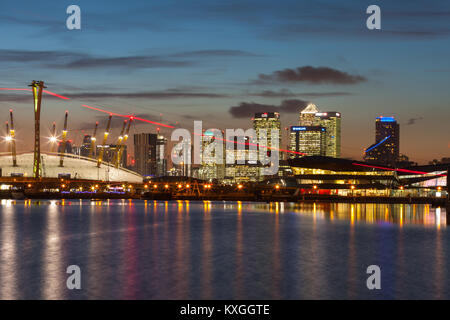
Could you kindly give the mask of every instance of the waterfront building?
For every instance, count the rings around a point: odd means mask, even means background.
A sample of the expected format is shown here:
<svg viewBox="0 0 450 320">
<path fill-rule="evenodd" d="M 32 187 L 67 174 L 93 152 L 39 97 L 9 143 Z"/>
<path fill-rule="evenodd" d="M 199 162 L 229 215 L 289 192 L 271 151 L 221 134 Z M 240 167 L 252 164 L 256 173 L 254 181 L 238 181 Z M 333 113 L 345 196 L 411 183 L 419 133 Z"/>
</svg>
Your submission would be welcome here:
<svg viewBox="0 0 450 320">
<path fill-rule="evenodd" d="M 319 126 L 290 126 L 290 139 L 289 150 L 296 153 L 290 153 L 290 158 L 297 158 L 306 155 L 312 156 L 313 155 L 326 155 L 326 128 Z"/>
<path fill-rule="evenodd" d="M 325 153 L 324 155 L 332 157 L 339 158 L 341 154 L 341 113 L 334 111 L 320 112 L 315 104 L 310 103 L 300 112 L 299 121 L 299 127 L 321 127 L 325 128 Z M 316 151 L 313 155 L 323 154 Z"/>
<path fill-rule="evenodd" d="M 255 182 L 260 181 L 262 167 L 258 161 L 258 152 L 251 150 L 250 145 L 256 144 L 256 140 L 253 140 L 249 137 L 244 137 L 243 143 L 239 143 L 238 139 L 236 138 L 231 150 L 227 149 L 225 151 L 225 156 L 226 160 L 224 182 L 230 184 L 238 183 Z"/>
<path fill-rule="evenodd" d="M 156 176 L 156 159 L 157 151 L 156 153 L 157 137 L 159 135 L 152 133 L 140 133 L 138 134 L 134 134 L 134 144 L 135 166 L 135 170 L 139 173 L 144 176 Z"/>
<path fill-rule="evenodd" d="M 269 158 L 272 154 L 272 148 L 275 148 L 279 155 L 277 160 L 281 159 L 280 158 L 279 150 L 281 147 L 281 140 L 282 134 L 281 127 L 280 114 L 277 112 L 266 112 L 262 113 L 256 113 L 253 119 L 253 129 L 255 130 L 257 142 L 259 144 L 263 143 L 264 139 L 267 141 L 264 146 L 258 146 L 258 148 L 263 147 L 267 151 L 266 153 Z M 264 176 L 264 167 L 274 165 L 270 163 L 263 167 L 261 164 L 261 166 L 259 175 L 262 179 Z M 266 138 L 262 133 L 264 129 Z M 276 136 L 273 136 L 274 132 L 277 132 Z"/>
<path fill-rule="evenodd" d="M 427 165 L 414 165 L 400 169 L 396 171 L 379 165 L 372 165 L 367 162 L 321 156 L 307 156 L 288 160 L 292 170 L 293 177 L 282 177 L 272 183 L 279 183 L 279 179 L 290 180 L 292 185 L 298 188 L 298 193 L 316 193 L 333 195 L 384 196 L 406 195 L 406 188 L 410 196 L 445 196 L 446 176 L 449 164 Z"/>
<path fill-rule="evenodd" d="M 341 152 L 341 113 L 333 111 L 329 111 L 325 112 L 319 112 L 315 114 L 314 126 L 324 127 L 326 130 L 325 138 L 326 150 L 325 155 L 331 157 L 340 158 Z"/>
<path fill-rule="evenodd" d="M 192 177 L 192 158 L 193 146 L 190 138 L 184 138 L 181 142 L 176 144 L 172 149 L 173 156 L 180 158 L 178 164 L 173 163 L 172 162 L 173 166 L 170 170 L 169 175 L 173 176 L 177 176 Z"/>
<path fill-rule="evenodd" d="M 399 125 L 394 117 L 383 117 L 381 116 L 376 118 L 376 142 L 364 150 L 364 160 L 370 163 L 374 163 L 394 166 L 399 159 Z"/>
<path fill-rule="evenodd" d="M 267 143 L 266 147 L 273 147 L 274 145 L 279 149 L 281 145 L 281 127 L 280 114 L 277 112 L 266 112 L 262 113 L 256 113 L 253 122 L 253 127 L 255 131 L 257 140 L 260 141 L 263 137 L 260 130 L 265 130 L 267 137 Z M 278 137 L 272 137 L 272 130 L 278 130 Z M 277 142 L 272 140 L 276 138 Z M 270 152 L 270 149 L 267 150 Z"/>
<path fill-rule="evenodd" d="M 167 159 L 166 155 L 167 143 L 167 139 L 162 135 L 154 133 L 142 133 L 134 135 L 134 148 L 135 170 L 143 176 L 163 176 L 167 174 Z"/>
<path fill-rule="evenodd" d="M 166 176 L 167 174 L 167 158 L 166 154 L 167 150 L 167 138 L 159 134 L 158 134 L 156 142 L 156 176 Z"/>
<path fill-rule="evenodd" d="M 213 180 L 223 180 L 225 175 L 226 149 L 226 144 L 223 140 L 216 144 L 222 147 L 221 154 L 214 146 L 215 139 L 214 131 L 210 129 L 211 130 L 204 130 L 201 139 L 201 164 L 199 169 L 198 167 L 198 176 L 200 179 L 212 181 Z M 223 138 L 225 132 L 220 131 Z"/>
</svg>

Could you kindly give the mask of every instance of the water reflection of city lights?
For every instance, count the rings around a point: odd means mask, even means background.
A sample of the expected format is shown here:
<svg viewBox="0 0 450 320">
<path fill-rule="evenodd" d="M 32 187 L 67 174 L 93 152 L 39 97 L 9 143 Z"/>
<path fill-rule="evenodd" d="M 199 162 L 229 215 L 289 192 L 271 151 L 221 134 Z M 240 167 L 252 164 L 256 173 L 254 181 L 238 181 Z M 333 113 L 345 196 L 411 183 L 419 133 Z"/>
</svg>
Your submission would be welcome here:
<svg viewBox="0 0 450 320">
<path fill-rule="evenodd" d="M 433 210 L 430 215 L 430 205 L 404 204 L 386 204 L 364 203 L 323 203 L 319 202 L 313 203 L 303 202 L 305 203 L 270 203 L 248 204 L 251 210 L 259 210 L 263 212 L 278 212 L 286 214 L 293 213 L 308 216 L 315 220 L 338 221 L 347 221 L 351 224 L 362 223 L 384 225 L 397 225 L 401 226 L 412 225 L 423 225 L 433 227 L 439 226 L 441 228 L 446 227 L 446 215 L 442 213 L 442 208 L 431 209 Z"/>
</svg>

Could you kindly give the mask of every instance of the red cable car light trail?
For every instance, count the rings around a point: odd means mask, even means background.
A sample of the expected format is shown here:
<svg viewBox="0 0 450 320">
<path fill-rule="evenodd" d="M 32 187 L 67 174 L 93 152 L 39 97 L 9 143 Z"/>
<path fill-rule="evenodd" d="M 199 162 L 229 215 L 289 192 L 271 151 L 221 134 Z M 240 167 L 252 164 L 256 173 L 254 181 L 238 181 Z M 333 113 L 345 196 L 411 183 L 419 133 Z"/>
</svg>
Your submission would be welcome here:
<svg viewBox="0 0 450 320">
<path fill-rule="evenodd" d="M 141 121 L 157 125 L 169 128 L 176 128 L 173 126 L 156 122 L 146 119 L 138 117 L 136 117 L 132 115 L 125 115 L 112 112 L 96 107 L 94 107 L 86 105 L 82 105 L 83 107 L 91 109 L 97 111 L 105 113 L 112 115 Z"/>
<path fill-rule="evenodd" d="M 43 92 L 54 96 L 60 98 L 64 100 L 70 100 L 70 98 L 54 93 L 47 90 L 43 90 Z"/>
<path fill-rule="evenodd" d="M 352 163 L 352 165 L 359 166 L 367 167 L 371 168 L 384 170 L 391 171 L 396 171 L 409 173 L 418 174 L 430 174 L 429 172 L 417 171 L 405 169 L 396 169 L 384 167 L 369 165 L 357 163 Z M 445 177 L 448 175 L 442 174 L 440 174 L 436 176 L 440 176 Z"/>
</svg>

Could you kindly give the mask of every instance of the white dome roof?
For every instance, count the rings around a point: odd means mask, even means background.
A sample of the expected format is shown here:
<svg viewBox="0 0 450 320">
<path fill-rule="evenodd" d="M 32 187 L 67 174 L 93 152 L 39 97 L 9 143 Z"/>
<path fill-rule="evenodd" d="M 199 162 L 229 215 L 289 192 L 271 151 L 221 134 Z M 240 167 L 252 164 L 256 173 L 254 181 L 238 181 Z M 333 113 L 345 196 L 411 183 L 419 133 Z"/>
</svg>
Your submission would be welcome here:
<svg viewBox="0 0 450 320">
<path fill-rule="evenodd" d="M 59 167 L 60 159 L 59 155 L 42 154 L 42 177 L 57 178 L 59 174 L 70 174 L 72 179 L 84 179 L 117 182 L 122 182 L 141 183 L 143 180 L 142 176 L 132 171 L 121 168 L 116 168 L 105 163 L 98 169 L 96 160 L 77 156 L 70 154 L 64 156 L 64 167 Z M 3 153 L 0 157 L 0 162 L 1 176 L 5 177 L 15 173 L 23 174 L 24 176 L 33 177 L 33 167 L 34 153 L 25 153 L 17 155 L 17 167 L 13 167 L 11 154 L 7 154 Z"/>
</svg>

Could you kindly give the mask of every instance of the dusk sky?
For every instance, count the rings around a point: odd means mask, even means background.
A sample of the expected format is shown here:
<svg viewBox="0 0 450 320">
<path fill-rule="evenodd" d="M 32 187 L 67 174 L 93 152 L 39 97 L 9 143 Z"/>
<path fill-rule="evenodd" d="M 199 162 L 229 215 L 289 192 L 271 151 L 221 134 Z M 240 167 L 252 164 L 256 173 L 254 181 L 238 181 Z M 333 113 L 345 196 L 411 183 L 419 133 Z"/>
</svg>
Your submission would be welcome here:
<svg viewBox="0 0 450 320">
<path fill-rule="evenodd" d="M 44 80 L 49 90 L 73 98 L 65 101 L 44 95 L 42 110 L 42 131 L 46 134 L 54 120 L 61 130 L 65 109 L 69 110 L 69 137 L 79 142 L 84 130 L 90 134 L 96 120 L 106 120 L 107 115 L 82 108 L 82 104 L 100 107 L 117 113 L 138 115 L 148 119 L 191 129 L 194 120 L 203 120 L 205 128 L 249 128 L 254 111 L 280 111 L 283 127 L 297 124 L 299 111 L 309 102 L 315 103 L 321 111 L 338 111 L 342 113 L 342 156 L 361 160 L 364 148 L 375 142 L 375 116 L 395 116 L 400 124 L 400 152 L 420 163 L 450 155 L 450 2 L 446 1 L 257 1 L 180 1 L 136 1 L 50 1 L 46 2 L 1 0 L 0 5 L 0 88 L 26 88 L 32 80 Z M 1 121 L 7 121 L 9 107 L 14 109 L 20 151 L 29 151 L 32 147 L 32 101 L 30 92 L 0 91 Z M 375 3 L 381 7 L 381 30 L 367 30 L 366 25 L 366 7 Z M 73 3 L 81 7 L 81 30 L 67 30 L 66 25 L 66 8 Z M 155 132 L 155 125 L 136 123 L 132 132 Z M 118 132 L 122 120 L 118 118 L 113 122 Z"/>
</svg>

